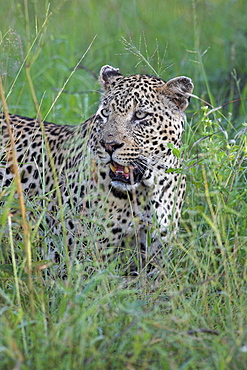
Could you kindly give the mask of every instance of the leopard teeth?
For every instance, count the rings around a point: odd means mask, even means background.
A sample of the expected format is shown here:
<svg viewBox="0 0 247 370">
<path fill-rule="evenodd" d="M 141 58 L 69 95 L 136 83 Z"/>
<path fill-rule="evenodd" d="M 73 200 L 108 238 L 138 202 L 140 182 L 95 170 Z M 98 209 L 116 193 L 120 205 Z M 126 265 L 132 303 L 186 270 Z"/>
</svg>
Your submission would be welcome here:
<svg viewBox="0 0 247 370">
<path fill-rule="evenodd" d="M 129 169 L 126 165 L 124 168 L 124 173 L 127 174 L 129 173 Z"/>
<path fill-rule="evenodd" d="M 117 170 L 115 166 L 112 166 L 114 165 L 110 163 L 110 168 L 115 174 Z"/>
</svg>

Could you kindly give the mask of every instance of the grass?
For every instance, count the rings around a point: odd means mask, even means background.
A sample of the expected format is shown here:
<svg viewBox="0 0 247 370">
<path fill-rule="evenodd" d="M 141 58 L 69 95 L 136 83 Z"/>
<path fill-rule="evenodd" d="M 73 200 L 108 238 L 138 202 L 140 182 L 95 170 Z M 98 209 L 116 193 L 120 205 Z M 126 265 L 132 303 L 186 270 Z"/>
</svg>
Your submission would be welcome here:
<svg viewBox="0 0 247 370">
<path fill-rule="evenodd" d="M 244 1 L 184 1 L 162 2 L 155 0 L 151 4 L 145 0 L 130 1 L 80 0 L 43 2 L 10 0 L 1 6 L 0 66 L 8 108 L 10 112 L 32 117 L 38 114 L 55 123 L 78 123 L 94 113 L 99 99 L 98 83 L 95 77 L 103 64 L 119 67 L 124 74 L 139 72 L 154 73 L 153 68 L 164 80 L 182 74 L 192 78 L 195 85 L 195 93 L 201 99 L 193 99 L 187 112 L 188 122 L 184 136 L 185 150 L 185 170 L 187 174 L 187 194 L 182 216 L 180 233 L 163 273 L 164 279 L 156 288 L 146 279 L 136 287 L 126 285 L 115 272 L 113 264 L 87 278 L 80 263 L 69 270 L 69 280 L 54 279 L 52 274 L 43 279 L 37 260 L 36 251 L 41 238 L 38 233 L 38 225 L 30 224 L 33 268 L 31 292 L 24 246 L 20 229 L 23 221 L 9 212 L 15 206 L 12 189 L 0 196 L 5 201 L 0 210 L 0 275 L 0 369 L 173 369 L 245 369 L 247 360 L 247 328 L 246 255 L 247 251 L 246 140 L 246 22 Z M 25 205 L 38 215 L 38 222 L 42 222 L 46 212 L 29 203 Z M 6 261 L 8 254 L 12 255 L 12 264 Z M 80 60 L 80 69 L 73 69 Z"/>
</svg>

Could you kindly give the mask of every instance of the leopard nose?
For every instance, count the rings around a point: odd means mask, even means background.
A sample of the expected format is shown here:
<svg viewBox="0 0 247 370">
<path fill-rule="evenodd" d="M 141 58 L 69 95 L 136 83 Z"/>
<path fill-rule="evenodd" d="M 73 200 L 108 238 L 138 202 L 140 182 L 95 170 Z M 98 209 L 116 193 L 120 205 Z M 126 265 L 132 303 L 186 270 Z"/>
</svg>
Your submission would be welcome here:
<svg viewBox="0 0 247 370">
<path fill-rule="evenodd" d="M 100 139 L 100 143 L 101 145 L 105 150 L 107 152 L 110 154 L 111 154 L 116 150 L 120 148 L 124 145 L 124 143 L 120 143 L 116 141 L 107 142 L 102 139 L 101 141 Z"/>
</svg>

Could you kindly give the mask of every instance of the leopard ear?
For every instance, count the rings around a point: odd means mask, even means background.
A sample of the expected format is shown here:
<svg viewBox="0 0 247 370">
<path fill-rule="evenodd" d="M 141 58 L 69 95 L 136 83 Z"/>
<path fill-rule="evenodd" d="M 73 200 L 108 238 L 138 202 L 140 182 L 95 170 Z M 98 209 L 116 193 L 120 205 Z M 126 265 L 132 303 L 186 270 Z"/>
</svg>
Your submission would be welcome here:
<svg viewBox="0 0 247 370">
<path fill-rule="evenodd" d="M 179 77 L 174 78 L 167 82 L 164 88 L 165 89 L 165 93 L 169 95 L 179 108 L 183 111 L 186 109 L 189 103 L 190 98 L 192 91 L 193 93 L 194 86 L 191 79 L 187 77 L 183 76 Z"/>
<path fill-rule="evenodd" d="M 113 84 L 117 77 L 122 76 L 121 72 L 120 74 L 118 68 L 115 68 L 108 65 L 106 65 L 102 67 L 100 73 L 99 80 L 101 84 L 105 89 L 109 89 L 111 85 L 112 84 Z"/>
</svg>

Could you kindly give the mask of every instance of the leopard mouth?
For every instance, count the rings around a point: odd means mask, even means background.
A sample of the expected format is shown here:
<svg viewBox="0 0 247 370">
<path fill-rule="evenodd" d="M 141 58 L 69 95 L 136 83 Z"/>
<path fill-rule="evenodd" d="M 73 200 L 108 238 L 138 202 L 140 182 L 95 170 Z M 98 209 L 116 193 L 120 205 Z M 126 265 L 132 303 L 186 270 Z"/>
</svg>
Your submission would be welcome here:
<svg viewBox="0 0 247 370">
<path fill-rule="evenodd" d="M 119 181 L 128 184 L 133 185 L 140 182 L 140 181 L 142 177 L 142 172 L 136 167 L 138 166 L 124 166 L 120 165 L 114 161 L 113 160 L 110 164 L 110 170 L 109 174 L 113 182 L 114 181 Z"/>
</svg>

